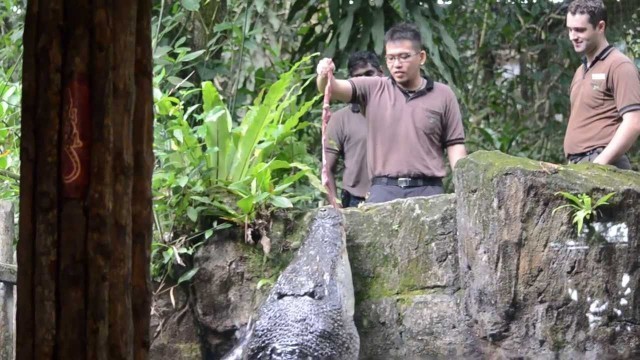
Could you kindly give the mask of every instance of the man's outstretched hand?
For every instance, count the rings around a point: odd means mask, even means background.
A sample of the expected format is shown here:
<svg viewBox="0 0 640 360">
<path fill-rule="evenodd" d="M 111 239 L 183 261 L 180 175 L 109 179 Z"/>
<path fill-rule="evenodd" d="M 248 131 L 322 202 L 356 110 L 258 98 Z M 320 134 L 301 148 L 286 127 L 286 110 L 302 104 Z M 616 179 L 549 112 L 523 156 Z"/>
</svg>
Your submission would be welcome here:
<svg viewBox="0 0 640 360">
<path fill-rule="evenodd" d="M 319 61 L 319 62 L 316 69 L 317 75 L 320 77 L 326 78 L 327 74 L 331 72 L 335 71 L 335 66 L 331 58 L 324 58 Z"/>
</svg>

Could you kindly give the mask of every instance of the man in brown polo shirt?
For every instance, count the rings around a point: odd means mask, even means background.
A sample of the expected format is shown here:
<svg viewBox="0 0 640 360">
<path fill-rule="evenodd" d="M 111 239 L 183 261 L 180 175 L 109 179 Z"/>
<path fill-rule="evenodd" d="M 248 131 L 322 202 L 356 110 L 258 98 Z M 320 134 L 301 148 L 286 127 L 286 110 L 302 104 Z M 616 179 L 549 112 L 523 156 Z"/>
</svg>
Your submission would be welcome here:
<svg viewBox="0 0 640 360">
<path fill-rule="evenodd" d="M 357 101 L 363 104 L 368 125 L 367 152 L 367 161 L 372 182 L 367 202 L 375 203 L 416 196 L 429 196 L 443 193 L 442 179 L 446 174 L 444 155 L 445 148 L 452 170 L 458 160 L 466 155 L 464 144 L 464 133 L 458 101 L 453 92 L 448 86 L 421 75 L 420 70 L 426 59 L 426 53 L 422 48 L 421 35 L 413 24 L 400 24 L 389 29 L 385 35 L 385 58 L 392 77 L 363 77 L 346 80 L 332 79 L 332 98 L 347 102 Z M 320 92 L 324 91 L 328 81 L 326 74 L 335 68 L 330 58 L 320 60 L 317 69 L 317 85 Z"/>
<path fill-rule="evenodd" d="M 328 189 L 336 189 L 334 176 L 340 156 L 344 158 L 344 169 L 342 179 L 342 190 L 341 203 L 343 207 L 356 207 L 364 201 L 370 186 L 370 181 L 366 163 L 367 123 L 358 103 L 354 103 L 341 109 L 334 113 L 327 127 L 327 135 L 326 158 L 328 171 L 327 173 L 328 181 L 334 185 Z M 358 51 L 349 56 L 348 65 L 349 78 L 354 78 L 364 76 L 384 76 L 378 59 L 376 55 L 368 51 Z M 337 194 L 328 194 L 335 199 Z"/>
<path fill-rule="evenodd" d="M 613 165 L 623 169 L 632 169 L 626 153 L 640 135 L 640 74 L 632 61 L 608 43 L 605 34 L 607 22 L 607 14 L 604 4 L 599 0 L 575 0 L 569 6 L 567 17 L 567 29 L 575 51 L 583 56 L 583 65 L 578 68 L 572 81 L 570 90 L 571 110 L 564 142 L 564 151 L 570 163 L 589 162 Z"/>
</svg>

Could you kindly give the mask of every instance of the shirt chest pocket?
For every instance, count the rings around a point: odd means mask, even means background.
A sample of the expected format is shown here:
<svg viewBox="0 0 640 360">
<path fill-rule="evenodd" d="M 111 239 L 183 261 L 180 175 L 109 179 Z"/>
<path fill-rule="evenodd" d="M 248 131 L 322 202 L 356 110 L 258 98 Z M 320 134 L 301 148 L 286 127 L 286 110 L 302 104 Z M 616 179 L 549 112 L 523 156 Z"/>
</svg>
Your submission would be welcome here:
<svg viewBox="0 0 640 360">
<path fill-rule="evenodd" d="M 592 78 L 587 80 L 588 82 L 586 87 L 583 91 L 583 100 L 586 106 L 590 108 L 595 109 L 602 107 L 604 103 L 607 83 L 605 79 L 596 79 Z"/>
<path fill-rule="evenodd" d="M 414 125 L 415 131 L 429 136 L 439 137 L 442 131 L 442 114 L 439 112 L 434 110 L 416 109 L 412 117 Z"/>
</svg>

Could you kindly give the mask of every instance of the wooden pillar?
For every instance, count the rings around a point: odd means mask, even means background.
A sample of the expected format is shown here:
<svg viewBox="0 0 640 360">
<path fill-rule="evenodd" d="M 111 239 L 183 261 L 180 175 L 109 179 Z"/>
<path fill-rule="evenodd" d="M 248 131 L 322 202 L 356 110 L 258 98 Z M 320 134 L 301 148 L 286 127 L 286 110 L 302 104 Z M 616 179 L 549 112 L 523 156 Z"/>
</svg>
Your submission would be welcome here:
<svg viewBox="0 0 640 360">
<path fill-rule="evenodd" d="M 24 37 L 21 165 L 20 236 L 18 247 L 17 359 L 147 359 L 149 346 L 150 290 L 149 268 L 152 224 L 151 196 L 152 152 L 152 95 L 151 0 L 28 0 Z"/>
<path fill-rule="evenodd" d="M 14 344 L 15 340 L 14 321 L 14 303 L 15 299 L 14 292 L 14 284 L 10 282 L 16 280 L 11 278 L 11 276 L 14 266 L 14 252 L 13 248 L 14 238 L 14 220 L 13 205 L 7 201 L 0 201 L 0 330 L 0 360 L 10 360 L 14 358 Z M 4 273 L 3 269 L 11 270 Z"/>
</svg>

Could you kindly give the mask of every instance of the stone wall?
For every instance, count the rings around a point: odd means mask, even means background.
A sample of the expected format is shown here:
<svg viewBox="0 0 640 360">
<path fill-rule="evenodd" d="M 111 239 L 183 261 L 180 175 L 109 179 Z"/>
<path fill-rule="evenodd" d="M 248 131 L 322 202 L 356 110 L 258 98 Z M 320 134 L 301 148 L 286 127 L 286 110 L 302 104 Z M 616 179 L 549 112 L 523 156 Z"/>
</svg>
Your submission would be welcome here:
<svg viewBox="0 0 640 360">
<path fill-rule="evenodd" d="M 482 152 L 474 154 L 461 163 L 456 173 L 458 239 L 462 286 L 465 290 L 462 311 L 471 317 L 478 335 L 489 342 L 492 347 L 512 357 L 561 358 L 640 358 L 640 291 L 638 287 L 640 251 L 640 174 L 588 164 L 556 167 L 543 163 L 512 157 L 496 152 Z M 552 211 L 567 202 L 557 191 L 589 194 L 595 201 L 607 193 L 616 192 L 608 205 L 602 207 L 599 216 L 578 235 L 567 210 Z"/>
<path fill-rule="evenodd" d="M 404 200 L 344 210 L 356 300 L 355 321 L 361 337 L 361 359 L 535 358 L 540 359 L 638 358 L 640 353 L 639 249 L 640 177 L 637 173 L 590 165 L 554 166 L 493 152 L 476 152 L 460 162 L 455 175 L 456 194 Z M 166 324 L 186 325 L 187 330 L 166 330 L 157 336 L 152 348 L 181 352 L 182 359 L 219 359 L 232 345 L 235 335 L 247 321 L 264 296 L 266 287 L 257 290 L 258 281 L 275 277 L 278 270 L 284 267 L 304 235 L 309 217 L 289 215 L 275 222 L 269 235 L 274 245 L 269 261 L 264 262 L 259 248 L 242 244 L 239 236 L 218 237 L 201 248 L 194 262 L 201 268 L 190 287 L 190 306 L 164 314 Z M 609 192 L 616 191 L 610 205 L 602 206 L 600 215 L 578 236 L 566 209 L 553 213 L 554 208 L 567 203 L 556 191 L 589 194 L 596 199 Z M 155 351 L 152 359 L 164 359 L 164 353 Z M 201 344 L 196 353 L 193 344 Z"/>
</svg>

